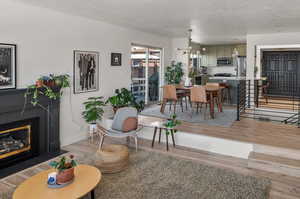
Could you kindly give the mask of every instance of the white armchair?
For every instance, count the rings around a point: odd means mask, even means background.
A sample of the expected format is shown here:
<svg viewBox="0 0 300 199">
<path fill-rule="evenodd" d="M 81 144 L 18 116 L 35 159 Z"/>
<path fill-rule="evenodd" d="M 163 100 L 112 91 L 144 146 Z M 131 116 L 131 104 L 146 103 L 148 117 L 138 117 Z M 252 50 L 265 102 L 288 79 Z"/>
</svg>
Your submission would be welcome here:
<svg viewBox="0 0 300 199">
<path fill-rule="evenodd" d="M 138 121 L 138 114 L 136 109 L 131 107 L 125 107 L 117 110 L 113 120 L 105 119 L 97 123 L 97 130 L 100 136 L 99 149 L 101 149 L 104 141 L 105 136 L 119 138 L 133 137 L 135 140 L 136 152 L 138 148 L 138 138 L 137 133 L 144 127 L 142 126 L 137 124 L 137 128 L 134 130 L 124 132 L 123 129 L 125 121 L 129 118 L 136 118 L 136 121 Z"/>
</svg>

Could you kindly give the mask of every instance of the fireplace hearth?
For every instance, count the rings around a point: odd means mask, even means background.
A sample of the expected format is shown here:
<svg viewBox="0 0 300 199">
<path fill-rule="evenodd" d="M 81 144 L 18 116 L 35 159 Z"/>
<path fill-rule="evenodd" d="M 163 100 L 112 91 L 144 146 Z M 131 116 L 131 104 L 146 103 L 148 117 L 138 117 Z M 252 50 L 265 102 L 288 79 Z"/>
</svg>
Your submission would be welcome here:
<svg viewBox="0 0 300 199">
<path fill-rule="evenodd" d="M 59 134 L 59 107 L 60 105 L 59 100 L 50 100 L 45 97 L 40 99 L 40 104 L 48 110 L 44 110 L 38 106 L 32 106 L 29 101 L 26 105 L 26 108 L 23 114 L 21 114 L 24 106 L 24 97 L 25 89 L 17 89 L 13 90 L 0 91 L 0 169 L 0 178 L 9 175 L 25 168 L 54 157 L 61 154 Z"/>
</svg>

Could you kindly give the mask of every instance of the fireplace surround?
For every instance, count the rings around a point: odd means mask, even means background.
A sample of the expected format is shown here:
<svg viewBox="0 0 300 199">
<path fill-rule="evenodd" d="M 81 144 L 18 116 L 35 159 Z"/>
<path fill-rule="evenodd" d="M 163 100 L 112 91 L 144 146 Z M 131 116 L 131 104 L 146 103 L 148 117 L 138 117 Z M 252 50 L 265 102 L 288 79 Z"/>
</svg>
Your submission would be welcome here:
<svg viewBox="0 0 300 199">
<path fill-rule="evenodd" d="M 60 104 L 59 100 L 50 100 L 46 97 L 41 96 L 39 102 L 44 108 L 31 105 L 30 100 L 25 103 L 24 96 L 26 89 L 14 89 L 10 90 L 0 91 L 0 174 L 1 172 L 0 178 L 15 172 L 15 167 L 17 170 L 24 169 L 21 165 L 26 166 L 32 166 L 40 161 L 44 161 L 61 153 L 60 149 L 59 128 L 59 118 Z M 25 105 L 25 111 L 21 113 Z"/>
</svg>

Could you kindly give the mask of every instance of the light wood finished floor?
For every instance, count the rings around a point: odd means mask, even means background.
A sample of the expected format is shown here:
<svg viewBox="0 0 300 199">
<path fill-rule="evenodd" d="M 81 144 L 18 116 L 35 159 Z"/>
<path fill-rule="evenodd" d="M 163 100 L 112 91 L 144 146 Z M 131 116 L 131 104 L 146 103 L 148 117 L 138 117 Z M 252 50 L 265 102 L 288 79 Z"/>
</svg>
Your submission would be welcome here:
<svg viewBox="0 0 300 199">
<path fill-rule="evenodd" d="M 300 101 L 296 99 L 293 100 L 292 98 L 285 98 L 287 99 L 281 98 L 269 97 L 268 99 L 268 103 L 265 102 L 267 101 L 263 98 L 260 98 L 259 101 L 259 108 L 272 108 L 285 110 L 294 111 L 298 111 L 298 107 L 300 106 Z"/>
<path fill-rule="evenodd" d="M 211 126 L 202 124 L 183 122 L 178 126 L 178 130 L 181 131 L 197 134 L 200 134 L 214 137 L 239 141 L 258 144 L 267 145 L 278 147 L 294 149 L 300 150 L 300 129 L 295 126 L 277 123 L 260 121 L 249 119 L 241 119 L 241 121 L 235 121 L 231 127 L 227 127 Z M 139 120 L 141 124 L 146 124 L 150 122 L 159 121 L 163 119 L 155 117 L 143 116 L 139 116 Z"/>
<path fill-rule="evenodd" d="M 156 143 L 155 148 L 152 149 L 150 140 L 139 139 L 139 149 L 162 153 L 199 162 L 199 163 L 216 167 L 231 170 L 244 175 L 249 175 L 259 177 L 265 177 L 271 180 L 272 183 L 270 191 L 270 199 L 293 199 L 300 198 L 300 178 L 292 177 L 279 174 L 266 172 L 247 168 L 247 160 L 217 154 L 209 153 L 204 151 L 196 150 L 178 146 L 176 148 L 170 147 L 170 151 L 166 153 L 165 145 Z M 25 170 L 0 180 L 0 190 L 2 193 L 8 191 L 12 193 L 16 186 L 31 176 L 37 173 L 49 168 L 48 163 L 46 162 Z M 98 139 L 94 139 L 94 144 L 87 140 L 81 141 L 64 147 L 64 149 L 70 151 L 71 154 L 75 155 L 76 159 L 81 163 L 92 164 L 92 160 L 97 149 L 97 145 Z M 121 144 L 127 143 L 126 141 L 117 139 L 107 138 L 104 144 L 114 143 Z M 129 143 L 133 149 L 132 152 L 134 152 L 134 143 L 133 141 Z"/>
<path fill-rule="evenodd" d="M 300 178 L 293 177 L 280 174 L 273 173 L 252 169 L 247 168 L 248 160 L 227 156 L 221 155 L 179 146 L 176 146 L 176 148 L 170 147 L 170 151 L 167 152 L 163 143 L 160 144 L 156 143 L 154 148 L 151 148 L 151 140 L 139 139 L 139 149 L 141 149 L 170 155 L 181 158 L 189 159 L 203 164 L 234 171 L 243 175 L 249 175 L 259 177 L 257 178 L 264 177 L 270 179 L 272 183 L 270 191 L 270 199 L 300 199 Z M 96 150 L 97 138 L 92 145 L 89 141 L 82 141 L 65 147 L 65 149 L 71 151 L 72 153 L 80 155 L 80 157 L 90 157 Z M 114 143 L 125 144 L 127 141 L 117 139 L 107 138 L 104 144 Z M 129 143 L 133 150 L 134 148 L 134 142 L 133 140 Z"/>
</svg>

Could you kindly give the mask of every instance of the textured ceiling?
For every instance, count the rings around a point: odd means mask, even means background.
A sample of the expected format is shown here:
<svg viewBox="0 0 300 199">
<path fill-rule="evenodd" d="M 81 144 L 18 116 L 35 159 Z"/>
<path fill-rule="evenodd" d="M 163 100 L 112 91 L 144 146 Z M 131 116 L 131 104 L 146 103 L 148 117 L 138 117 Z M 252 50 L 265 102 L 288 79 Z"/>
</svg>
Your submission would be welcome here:
<svg viewBox="0 0 300 199">
<path fill-rule="evenodd" d="M 236 43 L 245 42 L 247 33 L 259 33 L 292 32 L 300 32 L 300 0 L 14 0 L 21 2 L 52 9 L 75 15 L 87 17 L 98 20 L 106 21 L 111 23 L 144 31 L 174 37 L 179 37 L 186 36 L 187 28 L 192 28 L 193 32 L 192 36 L 193 40 L 199 42 L 207 44 Z"/>
</svg>

